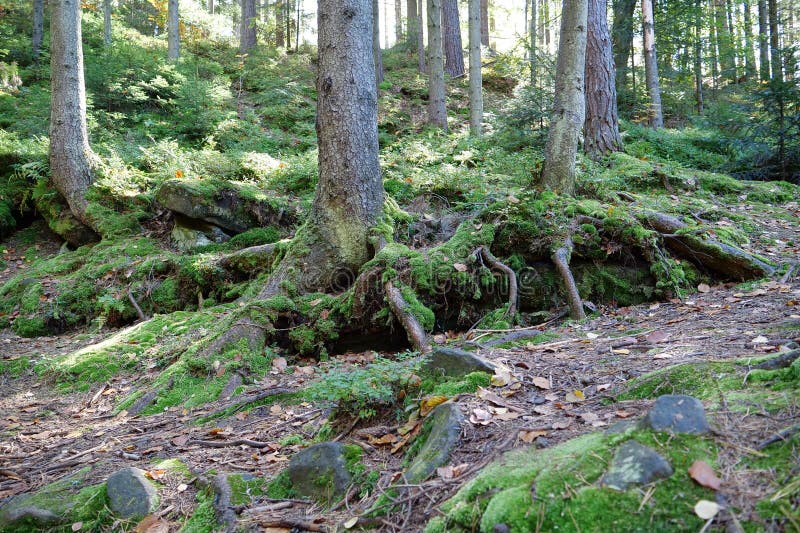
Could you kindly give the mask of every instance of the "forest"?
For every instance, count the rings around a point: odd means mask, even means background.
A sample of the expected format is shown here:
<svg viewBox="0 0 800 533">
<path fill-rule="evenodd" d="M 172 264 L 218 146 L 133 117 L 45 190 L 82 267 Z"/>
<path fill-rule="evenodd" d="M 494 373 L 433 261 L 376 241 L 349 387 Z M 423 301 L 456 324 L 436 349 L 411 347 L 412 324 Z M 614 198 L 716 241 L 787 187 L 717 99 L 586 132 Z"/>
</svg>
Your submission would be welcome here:
<svg viewBox="0 0 800 533">
<path fill-rule="evenodd" d="M 0 531 L 271 532 L 632 532 L 651 531 L 800 532 L 800 4 L 790 0 L 207 0 L 0 0 Z"/>
</svg>

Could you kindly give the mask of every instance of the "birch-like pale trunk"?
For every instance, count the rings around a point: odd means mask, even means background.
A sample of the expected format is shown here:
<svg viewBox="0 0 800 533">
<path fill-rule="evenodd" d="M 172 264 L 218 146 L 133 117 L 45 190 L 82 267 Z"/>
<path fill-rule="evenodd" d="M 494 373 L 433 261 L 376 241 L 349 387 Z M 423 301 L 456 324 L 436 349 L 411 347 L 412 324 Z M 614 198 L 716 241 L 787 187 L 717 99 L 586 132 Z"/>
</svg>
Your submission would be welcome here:
<svg viewBox="0 0 800 533">
<path fill-rule="evenodd" d="M 179 10 L 179 0 L 168 0 L 168 18 L 167 22 L 168 44 L 168 59 L 172 61 L 177 60 L 180 55 L 180 41 Z"/>
<path fill-rule="evenodd" d="M 663 117 L 660 88 L 655 40 L 653 10 L 652 0 L 642 0 L 642 16 L 644 39 L 644 52 L 646 85 L 650 101 L 649 112 L 649 123 L 654 128 L 659 128 L 663 127 Z"/>
<path fill-rule="evenodd" d="M 468 30 L 469 40 L 469 88 L 470 110 L 470 131 L 472 135 L 480 136 L 482 132 L 483 104 L 482 91 L 481 33 L 480 6 L 480 0 L 469 0 L 468 7 L 469 11 L 468 16 L 469 26 Z"/>
<path fill-rule="evenodd" d="M 438 126 L 447 131 L 447 119 L 444 74 L 441 19 L 442 7 L 441 0 L 427 0 L 428 40 L 428 66 L 429 72 L 428 87 L 429 91 L 428 112 L 428 122 L 433 125 Z"/>
</svg>

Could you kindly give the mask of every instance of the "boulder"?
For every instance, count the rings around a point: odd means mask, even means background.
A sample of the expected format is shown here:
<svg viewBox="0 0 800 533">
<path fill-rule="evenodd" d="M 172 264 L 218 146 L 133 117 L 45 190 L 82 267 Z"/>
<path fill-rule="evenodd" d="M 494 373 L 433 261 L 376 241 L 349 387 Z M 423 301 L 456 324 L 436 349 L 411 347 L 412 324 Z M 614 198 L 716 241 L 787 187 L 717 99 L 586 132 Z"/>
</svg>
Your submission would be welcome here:
<svg viewBox="0 0 800 533">
<path fill-rule="evenodd" d="M 439 405 L 429 415 L 430 430 L 424 443 L 410 464 L 405 474 L 406 481 L 410 483 L 417 483 L 423 481 L 438 468 L 447 463 L 453 450 L 459 444 L 463 415 L 456 404 L 448 402 Z"/>
<path fill-rule="evenodd" d="M 57 525 L 65 521 L 76 504 L 76 497 L 79 491 L 83 486 L 82 482 L 90 471 L 90 467 L 86 467 L 65 478 L 45 486 L 33 493 L 17 495 L 0 504 L 0 531 L 11 529 L 14 525 L 20 528 L 34 526 L 43 528 Z"/>
<path fill-rule="evenodd" d="M 664 395 L 657 399 L 644 419 L 643 424 L 656 431 L 667 431 L 673 433 L 702 434 L 708 433 L 710 429 L 702 403 L 698 399 L 685 395 Z"/>
<path fill-rule="evenodd" d="M 288 468 L 288 473 L 294 490 L 299 494 L 320 501 L 330 501 L 336 497 L 343 496 L 351 481 L 351 476 L 347 469 L 346 453 L 345 446 L 337 442 L 325 442 L 307 448 L 297 453 L 291 458 Z"/>
<path fill-rule="evenodd" d="M 631 440 L 621 445 L 614 456 L 611 466 L 602 479 L 602 484 L 608 487 L 619 490 L 625 490 L 632 485 L 646 484 L 657 479 L 669 477 L 674 472 L 668 461 L 654 450 L 635 441 Z"/>
<path fill-rule="evenodd" d="M 422 368 L 423 372 L 434 375 L 458 378 L 473 372 L 482 372 L 493 374 L 497 365 L 470 352 L 458 349 L 442 347 L 436 347 L 428 356 Z"/>
<path fill-rule="evenodd" d="M 117 471 L 107 479 L 107 494 L 112 511 L 118 516 L 125 518 L 141 518 L 151 513 L 158 507 L 159 499 L 158 492 L 154 485 L 144 476 L 144 470 L 132 467 Z"/>
</svg>

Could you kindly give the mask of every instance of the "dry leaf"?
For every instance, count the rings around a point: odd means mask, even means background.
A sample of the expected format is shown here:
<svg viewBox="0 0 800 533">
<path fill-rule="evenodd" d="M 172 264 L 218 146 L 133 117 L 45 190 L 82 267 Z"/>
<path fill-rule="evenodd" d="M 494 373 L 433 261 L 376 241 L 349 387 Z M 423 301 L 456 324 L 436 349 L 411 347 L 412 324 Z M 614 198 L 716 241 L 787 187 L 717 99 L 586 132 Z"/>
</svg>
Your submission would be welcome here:
<svg viewBox="0 0 800 533">
<path fill-rule="evenodd" d="M 596 413 L 592 412 L 585 412 L 587 413 L 582 413 L 579 415 L 580 417 L 585 423 L 590 424 L 599 421 L 599 417 Z"/>
<path fill-rule="evenodd" d="M 694 510 L 697 516 L 704 520 L 709 520 L 715 517 L 717 513 L 721 510 L 721 506 L 714 502 L 706 500 L 701 500 L 694 506 Z"/>
<path fill-rule="evenodd" d="M 716 475 L 713 469 L 705 462 L 697 459 L 688 470 L 689 476 L 702 486 L 714 490 L 719 490 L 721 486 L 721 480 Z"/>
<path fill-rule="evenodd" d="M 569 428 L 567 427 L 571 426 L 573 420 L 570 418 L 564 418 L 564 419 L 554 422 L 551 426 L 552 428 L 557 430 L 564 429 Z"/>
<path fill-rule="evenodd" d="M 468 269 L 467 265 L 466 265 L 462 263 L 454 263 L 453 266 L 454 269 L 459 272 L 466 272 Z"/>
<path fill-rule="evenodd" d="M 616 354 L 625 355 L 631 354 L 629 349 L 612 349 L 612 352 Z"/>
<path fill-rule="evenodd" d="M 646 341 L 653 344 L 663 342 L 671 336 L 671 333 L 667 331 L 653 331 L 645 337 Z"/>
<path fill-rule="evenodd" d="M 492 403 L 499 406 L 503 407 L 512 408 L 506 400 L 500 396 L 489 390 L 480 386 L 476 394 L 479 398 Z"/>
<path fill-rule="evenodd" d="M 394 434 L 389 433 L 379 437 L 371 436 L 373 435 L 368 436 L 368 442 L 373 445 L 381 446 L 384 445 L 388 445 L 396 443 L 398 439 Z"/>
<path fill-rule="evenodd" d="M 454 475 L 453 470 L 453 466 L 447 465 L 449 466 L 440 467 L 436 469 L 438 475 L 441 479 L 448 480 L 453 479 Z"/>
<path fill-rule="evenodd" d="M 600 337 L 600 335 L 595 333 L 589 332 L 586 333 L 588 339 L 592 340 L 596 339 Z"/>
<path fill-rule="evenodd" d="M 430 396 L 423 399 L 420 403 L 420 413 L 422 417 L 426 416 L 437 406 L 447 401 L 449 397 L 437 395 L 435 396 Z"/>
<path fill-rule="evenodd" d="M 512 378 L 511 372 L 506 367 L 498 366 L 495 370 L 495 372 L 491 379 L 491 384 L 495 386 L 500 387 L 507 385 L 511 382 Z"/>
<path fill-rule="evenodd" d="M 633 413 L 628 412 L 623 410 L 617 410 L 615 413 L 617 417 L 625 419 L 630 417 Z"/>
<path fill-rule="evenodd" d="M 661 352 L 663 353 L 658 353 L 653 355 L 653 359 L 669 359 L 673 357 L 673 355 L 667 352 Z"/>
<path fill-rule="evenodd" d="M 71 525 L 71 530 L 74 532 L 81 530 L 83 526 L 83 522 L 79 522 L 81 521 L 77 522 L 76 522 Z"/>
<path fill-rule="evenodd" d="M 278 372 L 282 372 L 285 371 L 288 365 L 287 360 L 283 357 L 277 357 L 272 360 L 272 369 Z"/>
<path fill-rule="evenodd" d="M 350 529 L 354 527 L 357 523 L 358 521 L 358 516 L 354 516 L 349 518 L 343 523 L 343 527 L 346 529 Z"/>
<path fill-rule="evenodd" d="M 470 422 L 476 425 L 488 425 L 492 420 L 492 415 L 487 410 L 479 408 L 475 408 L 470 416 Z"/>
<path fill-rule="evenodd" d="M 567 402 L 572 403 L 577 403 L 585 401 L 585 396 L 583 392 L 579 390 L 574 390 L 574 391 L 567 393 L 565 398 Z"/>
<path fill-rule="evenodd" d="M 172 444 L 176 446 L 181 447 L 186 445 L 190 438 L 189 435 L 181 435 L 176 437 L 171 440 Z"/>
<path fill-rule="evenodd" d="M 188 489 L 188 485 L 184 483 L 182 483 L 178 485 L 176 489 L 179 492 L 183 492 L 187 490 Z"/>
<path fill-rule="evenodd" d="M 145 477 L 155 480 L 159 480 L 163 478 L 166 474 L 168 470 L 162 469 L 154 469 L 145 471 Z"/>
<path fill-rule="evenodd" d="M 598 384 L 597 386 L 597 390 L 598 392 L 606 390 L 610 388 L 611 386 L 611 384 Z"/>
<path fill-rule="evenodd" d="M 541 389 L 550 389 L 550 384 L 548 379 L 543 377 L 534 377 L 533 380 L 533 384 L 537 387 Z"/>
<path fill-rule="evenodd" d="M 518 435 L 518 439 L 526 443 L 531 443 L 538 437 L 547 435 L 548 432 L 544 430 L 520 430 Z"/>
<path fill-rule="evenodd" d="M 705 293 L 707 293 L 711 290 L 709 285 L 705 283 L 700 283 L 697 287 L 698 292 Z"/>
<path fill-rule="evenodd" d="M 765 344 L 768 342 L 768 338 L 764 336 L 760 335 L 750 340 L 754 344 Z"/>
</svg>

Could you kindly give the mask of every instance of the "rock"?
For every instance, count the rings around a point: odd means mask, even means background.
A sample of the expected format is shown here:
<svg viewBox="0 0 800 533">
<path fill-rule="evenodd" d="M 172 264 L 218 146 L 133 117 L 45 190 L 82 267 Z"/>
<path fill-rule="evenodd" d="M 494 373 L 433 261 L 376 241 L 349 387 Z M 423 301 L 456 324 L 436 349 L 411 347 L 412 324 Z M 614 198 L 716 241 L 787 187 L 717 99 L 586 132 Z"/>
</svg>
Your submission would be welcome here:
<svg viewBox="0 0 800 533">
<path fill-rule="evenodd" d="M 614 435 L 626 433 L 626 432 L 637 429 L 641 427 L 641 421 L 636 419 L 628 419 L 626 420 L 622 420 L 615 423 L 608 427 L 604 432 L 607 435 Z"/>
<path fill-rule="evenodd" d="M 305 449 L 297 453 L 291 458 L 288 468 L 288 473 L 294 489 L 299 494 L 321 501 L 330 501 L 338 496 L 343 496 L 352 479 L 347 469 L 345 450 L 345 446 L 336 442 L 325 442 Z"/>
<path fill-rule="evenodd" d="M 154 511 L 158 506 L 159 502 L 158 491 L 144 475 L 144 470 L 132 467 L 117 471 L 107 479 L 107 493 L 112 511 L 117 515 L 124 518 L 144 517 Z"/>
<path fill-rule="evenodd" d="M 674 433 L 703 434 L 710 431 L 703 405 L 698 399 L 684 395 L 664 395 L 657 399 L 643 421 L 644 425 L 656 431 L 668 431 Z"/>
<path fill-rule="evenodd" d="M 192 219 L 198 219 L 235 233 L 242 233 L 250 228 L 291 223 L 294 215 L 287 212 L 287 205 L 281 203 L 257 187 L 214 179 L 172 179 L 163 183 L 156 192 L 156 200 L 163 206 L 174 212 Z"/>
<path fill-rule="evenodd" d="M 418 483 L 424 480 L 439 467 L 444 465 L 448 462 L 451 452 L 458 445 L 463 419 L 463 415 L 456 404 L 448 402 L 438 405 L 430 414 L 428 423 L 431 427 L 427 438 L 405 473 L 406 480 L 410 483 Z"/>
<path fill-rule="evenodd" d="M 202 246 L 214 243 L 209 239 L 200 231 L 181 225 L 176 222 L 170 235 L 173 245 L 180 250 L 186 251 L 198 246 Z"/>
<path fill-rule="evenodd" d="M 15 526 L 19 528 L 35 525 L 40 527 L 53 526 L 65 522 L 76 503 L 76 496 L 82 486 L 82 482 L 90 471 L 90 467 L 86 467 L 68 477 L 45 486 L 33 493 L 18 495 L 11 498 L 0 504 L 0 532 Z"/>
<path fill-rule="evenodd" d="M 496 368 L 495 364 L 472 353 L 459 349 L 440 347 L 436 347 L 428 357 L 422 368 L 423 371 L 434 375 L 442 375 L 448 377 L 460 377 L 473 372 L 485 372 L 493 375 Z"/>
<path fill-rule="evenodd" d="M 619 490 L 625 490 L 631 485 L 648 483 L 656 479 L 668 477 L 673 474 L 673 469 L 667 460 L 650 448 L 630 439 L 621 445 L 615 455 L 609 470 L 602 478 L 602 484 L 611 488 Z"/>
</svg>

